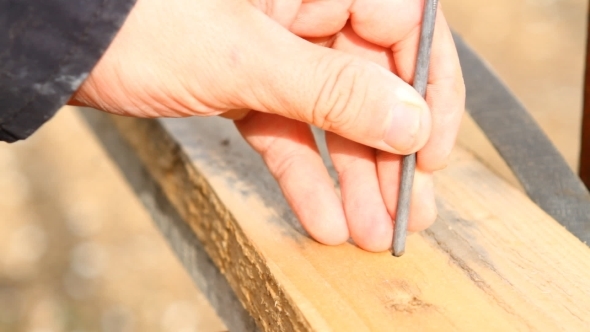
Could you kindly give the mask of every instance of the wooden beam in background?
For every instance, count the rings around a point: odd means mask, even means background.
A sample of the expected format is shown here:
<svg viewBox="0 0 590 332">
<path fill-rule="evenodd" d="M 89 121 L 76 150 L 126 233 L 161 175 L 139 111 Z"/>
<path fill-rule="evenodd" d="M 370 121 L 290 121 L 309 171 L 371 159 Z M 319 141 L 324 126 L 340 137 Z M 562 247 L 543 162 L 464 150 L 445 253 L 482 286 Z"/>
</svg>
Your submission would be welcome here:
<svg viewBox="0 0 590 332">
<path fill-rule="evenodd" d="M 121 153 L 123 157 L 139 160 L 183 222 L 188 225 L 244 307 L 262 331 L 502 331 L 523 330 L 546 331 L 590 331 L 590 249 L 544 213 L 523 194 L 495 176 L 471 155 L 459 148 L 454 154 L 449 168 L 436 175 L 439 220 L 429 230 L 409 237 L 406 255 L 395 259 L 388 253 L 368 253 L 348 243 L 337 247 L 323 246 L 309 239 L 298 224 L 260 159 L 238 135 L 230 121 L 218 118 L 167 120 L 162 121 L 122 118 L 94 112 L 91 117 L 99 117 L 104 125 L 94 127 L 99 137 L 109 136 L 106 125 L 116 130 L 124 145 L 128 145 L 134 153 Z M 149 190 L 140 190 L 140 196 L 156 195 Z M 118 145 L 110 142 L 109 150 L 117 149 Z M 125 173 L 125 159 L 118 159 Z"/>
<path fill-rule="evenodd" d="M 579 174 L 586 187 L 590 189 L 590 5 L 588 6 L 589 14 L 587 22 L 587 32 L 588 30 L 587 39 L 585 78 L 584 89 L 584 98 L 581 132 L 581 146 L 579 166 Z"/>
</svg>

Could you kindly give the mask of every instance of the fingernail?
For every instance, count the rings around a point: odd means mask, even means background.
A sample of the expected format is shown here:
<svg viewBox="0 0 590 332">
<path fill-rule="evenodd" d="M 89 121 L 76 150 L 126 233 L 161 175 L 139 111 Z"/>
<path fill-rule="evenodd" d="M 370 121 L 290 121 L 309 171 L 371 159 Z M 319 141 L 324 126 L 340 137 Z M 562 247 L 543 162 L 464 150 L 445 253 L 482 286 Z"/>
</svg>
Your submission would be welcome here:
<svg viewBox="0 0 590 332">
<path fill-rule="evenodd" d="M 410 153 L 416 142 L 421 125 L 422 119 L 422 108 L 412 104 L 406 103 L 400 103 L 392 109 L 390 126 L 384 138 L 385 143 L 401 153 Z"/>
</svg>

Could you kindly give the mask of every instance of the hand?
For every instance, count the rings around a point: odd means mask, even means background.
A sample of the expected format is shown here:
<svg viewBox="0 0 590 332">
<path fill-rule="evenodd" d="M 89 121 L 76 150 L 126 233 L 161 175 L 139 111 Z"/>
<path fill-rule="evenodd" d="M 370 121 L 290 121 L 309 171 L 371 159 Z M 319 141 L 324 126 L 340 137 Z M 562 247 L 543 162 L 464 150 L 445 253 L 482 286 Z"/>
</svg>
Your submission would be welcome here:
<svg viewBox="0 0 590 332">
<path fill-rule="evenodd" d="M 386 250 L 391 243 L 398 190 L 401 155 L 419 151 L 413 194 L 409 228 L 414 231 L 428 227 L 436 217 L 432 172 L 444 167 L 453 145 L 464 106 L 464 88 L 457 56 L 449 29 L 440 10 L 437 18 L 426 103 L 406 82 L 412 81 L 420 29 L 423 1 L 395 0 L 313 0 L 305 1 L 283 0 L 174 0 L 139 0 L 112 44 L 74 97 L 72 101 L 118 114 L 146 117 L 237 114 L 234 110 L 254 110 L 235 122 L 238 129 L 254 149 L 260 153 L 305 229 L 318 241 L 327 244 L 340 244 L 350 237 L 362 248 L 372 251 Z M 333 163 L 339 174 L 342 202 L 338 196 L 320 158 L 307 123 L 328 130 L 327 141 Z"/>
</svg>

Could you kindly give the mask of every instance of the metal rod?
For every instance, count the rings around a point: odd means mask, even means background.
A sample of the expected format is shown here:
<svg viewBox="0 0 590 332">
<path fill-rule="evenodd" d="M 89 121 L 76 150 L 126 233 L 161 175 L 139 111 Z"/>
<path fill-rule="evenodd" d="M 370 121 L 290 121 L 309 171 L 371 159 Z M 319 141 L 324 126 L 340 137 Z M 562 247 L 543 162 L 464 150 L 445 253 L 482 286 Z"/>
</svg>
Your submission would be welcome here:
<svg viewBox="0 0 590 332">
<path fill-rule="evenodd" d="M 397 257 L 402 256 L 405 251 L 407 228 L 409 216 L 411 199 L 412 187 L 416 164 L 416 155 L 412 154 L 403 157 L 402 166 L 402 171 L 399 194 L 392 247 L 392 254 Z M 430 60 L 431 48 L 438 4 L 438 0 L 426 0 L 424 10 L 421 27 L 421 32 L 413 87 L 424 99 L 426 92 L 428 77 Z"/>
</svg>

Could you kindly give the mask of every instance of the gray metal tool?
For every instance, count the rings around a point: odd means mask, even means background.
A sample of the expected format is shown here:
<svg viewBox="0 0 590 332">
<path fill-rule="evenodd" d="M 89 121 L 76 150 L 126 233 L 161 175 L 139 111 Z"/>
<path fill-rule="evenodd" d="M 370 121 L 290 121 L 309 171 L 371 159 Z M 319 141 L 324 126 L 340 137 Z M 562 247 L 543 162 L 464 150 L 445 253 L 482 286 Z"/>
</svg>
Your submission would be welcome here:
<svg viewBox="0 0 590 332">
<path fill-rule="evenodd" d="M 402 173 L 399 194 L 393 240 L 392 249 L 392 254 L 397 257 L 401 256 L 405 251 L 407 228 L 409 216 L 412 187 L 416 163 L 416 155 L 412 154 L 403 157 L 402 166 Z M 421 27 L 421 33 L 413 85 L 415 89 L 423 98 L 425 97 L 428 78 L 430 60 L 431 48 L 438 5 L 438 0 L 426 0 L 424 10 Z"/>
</svg>

